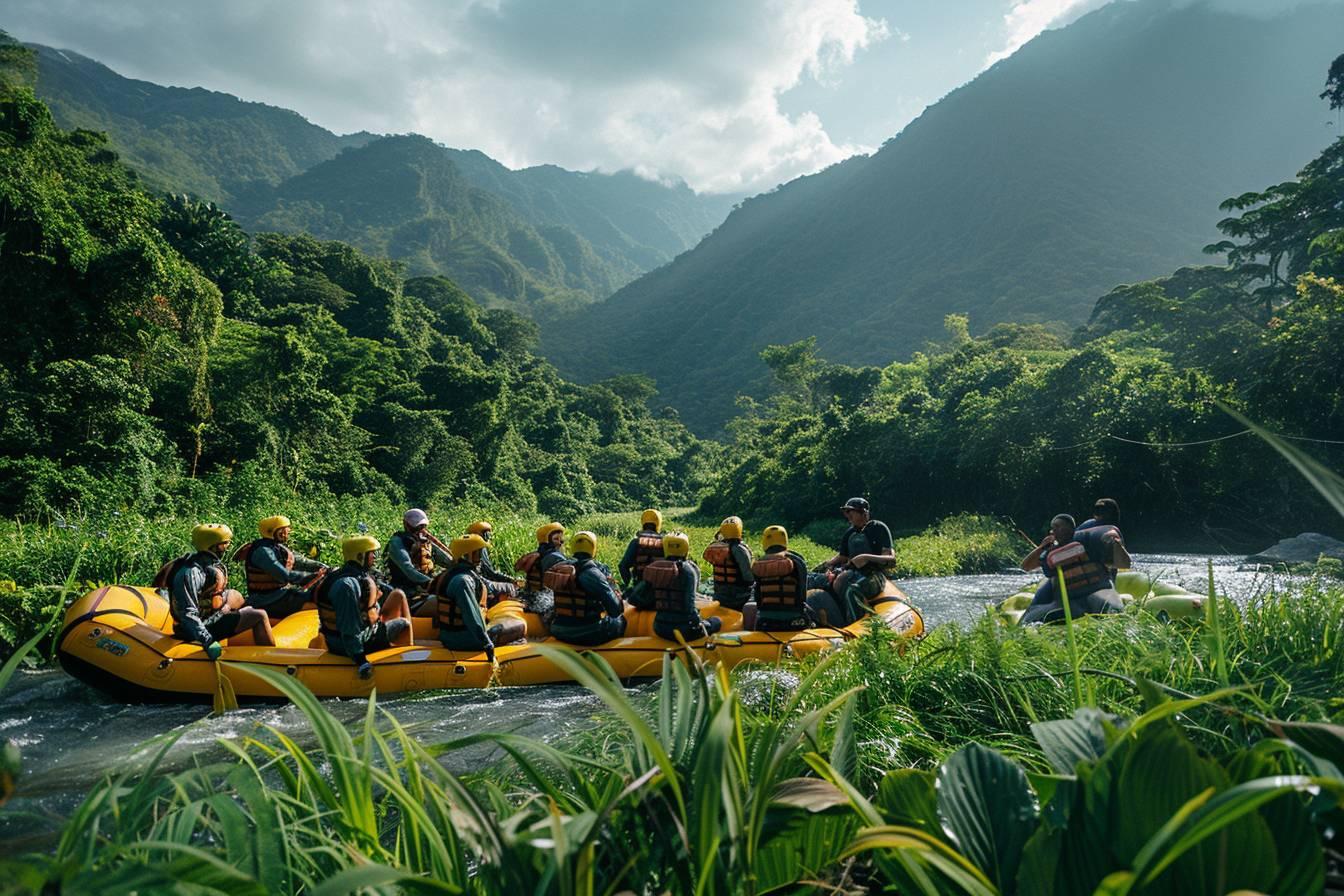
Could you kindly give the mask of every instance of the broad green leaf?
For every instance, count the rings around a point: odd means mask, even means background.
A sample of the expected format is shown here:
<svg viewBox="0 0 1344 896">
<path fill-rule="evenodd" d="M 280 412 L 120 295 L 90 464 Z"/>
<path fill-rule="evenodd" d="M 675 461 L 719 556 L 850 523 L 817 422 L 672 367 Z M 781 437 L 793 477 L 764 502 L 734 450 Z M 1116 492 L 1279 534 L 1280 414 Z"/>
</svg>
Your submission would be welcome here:
<svg viewBox="0 0 1344 896">
<path fill-rule="evenodd" d="M 1072 775 L 1080 762 L 1098 760 L 1109 746 L 1101 720 L 1113 721 L 1115 717 L 1090 707 L 1077 709 L 1072 718 L 1033 723 L 1030 727 L 1033 735 L 1052 767 L 1060 774 Z"/>
<path fill-rule="evenodd" d="M 934 775 L 930 772 L 912 769 L 899 769 L 886 772 L 880 782 L 874 804 L 889 823 L 914 827 L 932 836 L 941 837 L 943 833 L 937 810 L 937 795 L 935 787 Z"/>
<path fill-rule="evenodd" d="M 1024 845 L 1038 823 L 1038 809 L 1035 796 L 1021 768 L 997 752 L 975 743 L 956 751 L 939 769 L 936 782 L 938 814 L 946 836 L 1001 889 L 1010 892 L 1015 880 Z"/>
</svg>

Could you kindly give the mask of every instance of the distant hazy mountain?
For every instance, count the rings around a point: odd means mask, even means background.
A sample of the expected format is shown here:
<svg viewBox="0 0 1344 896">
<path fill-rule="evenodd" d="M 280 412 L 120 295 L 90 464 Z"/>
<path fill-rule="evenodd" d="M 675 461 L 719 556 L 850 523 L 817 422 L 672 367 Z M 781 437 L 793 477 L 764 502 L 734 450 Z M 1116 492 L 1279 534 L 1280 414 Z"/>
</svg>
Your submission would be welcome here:
<svg viewBox="0 0 1344 896">
<path fill-rule="evenodd" d="M 1199 249 L 1215 239 L 1221 199 L 1290 178 L 1335 135 L 1320 93 L 1330 61 L 1344 49 L 1344 6 L 1303 4 L 1289 14 L 1260 19 L 1226 13 L 1201 3 L 1135 0 L 1113 4 L 1038 38 L 933 106 L 871 157 L 855 158 L 747 201 L 695 249 L 545 332 L 543 348 L 567 375 L 592 379 L 630 370 L 652 374 L 686 421 L 705 431 L 732 414 L 734 392 L 761 386 L 767 373 L 756 357 L 763 345 L 791 342 L 815 334 L 825 356 L 850 363 L 888 363 L 940 335 L 945 314 L 966 311 L 977 333 L 1000 321 L 1085 321 L 1095 299 L 1119 283 L 1149 278 L 1207 258 Z"/>
<path fill-rule="evenodd" d="M 293 111 L 238 99 L 232 95 L 196 88 L 164 87 L 153 83 L 125 78 L 98 62 L 70 51 L 30 44 L 37 51 L 39 71 L 37 90 L 63 128 L 79 127 L 107 132 L 124 161 L 137 170 L 152 188 L 174 192 L 189 192 L 225 205 L 260 188 L 272 186 L 334 156 L 344 148 L 365 143 L 374 135 L 363 133 L 339 136 L 311 123 Z"/>
<path fill-rule="evenodd" d="M 251 228 L 307 230 L 320 237 L 341 239 L 406 262 L 411 273 L 444 273 L 481 298 L 531 307 L 543 299 L 562 306 L 589 303 L 689 249 L 723 220 L 739 196 L 699 196 L 681 183 L 664 186 L 625 172 L 610 174 L 570 172 L 551 165 L 512 171 L 479 151 L 448 149 L 416 136 L 378 139 L 367 133 L 338 136 L 305 120 L 298 113 L 199 88 L 171 88 L 122 77 L 104 65 L 72 52 L 35 45 L 39 63 L 38 91 L 62 126 L 106 131 L 123 158 L 155 189 L 191 193 L 220 203 Z M 344 149 L 368 150 L 337 159 Z M 359 194 L 345 196 L 346 182 Z"/>
</svg>

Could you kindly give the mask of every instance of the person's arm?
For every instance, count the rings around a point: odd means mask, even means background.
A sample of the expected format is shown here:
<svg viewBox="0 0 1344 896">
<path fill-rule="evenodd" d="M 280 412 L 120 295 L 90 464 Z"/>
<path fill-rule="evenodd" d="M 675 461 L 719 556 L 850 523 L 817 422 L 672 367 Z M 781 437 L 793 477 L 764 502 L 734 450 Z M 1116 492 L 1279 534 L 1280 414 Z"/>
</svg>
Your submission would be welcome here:
<svg viewBox="0 0 1344 896">
<path fill-rule="evenodd" d="M 750 551 L 744 544 L 738 543 L 730 546 L 730 552 L 738 568 L 740 581 L 749 585 L 754 583 L 754 576 L 751 569 L 752 560 Z"/>
<path fill-rule="evenodd" d="M 1048 548 L 1053 547 L 1055 540 L 1053 534 L 1047 534 L 1038 545 L 1032 548 L 1031 552 L 1021 561 L 1020 565 L 1023 570 L 1028 571 L 1032 571 L 1041 567 L 1041 553 Z"/>
<path fill-rule="evenodd" d="M 636 538 L 630 541 L 618 565 L 618 569 L 623 586 L 629 586 L 634 569 L 634 562 L 637 550 L 638 539 Z"/>
<path fill-rule="evenodd" d="M 878 521 L 872 521 L 865 528 L 872 550 L 868 553 L 858 555 L 850 558 L 850 563 L 856 567 L 861 568 L 870 564 L 883 565 L 894 559 L 893 543 L 889 529 L 885 524 Z"/>
<path fill-rule="evenodd" d="M 683 566 L 687 576 L 688 588 L 688 593 L 691 599 L 691 603 L 694 608 L 698 593 L 700 578 L 700 572 L 697 564 L 688 560 Z"/>
<path fill-rule="evenodd" d="M 1108 558 L 1107 565 L 1117 570 L 1129 569 L 1132 565 L 1132 559 L 1124 545 L 1122 537 L 1118 530 L 1111 528 L 1101 539 L 1105 554 Z"/>
<path fill-rule="evenodd" d="M 430 541 L 431 556 L 435 564 L 446 568 L 453 566 L 455 562 L 449 553 L 442 548 L 436 543 Z"/>
<path fill-rule="evenodd" d="M 205 584 L 205 575 L 197 566 L 189 565 L 179 571 L 171 585 L 171 595 L 177 623 L 188 636 L 189 640 L 207 647 L 214 643 L 214 639 L 204 624 L 198 612 L 200 588 Z"/>
<path fill-rule="evenodd" d="M 399 538 L 394 538 L 389 540 L 387 551 L 389 562 L 406 578 L 417 585 L 427 584 L 432 578 L 415 567 L 403 540 Z M 448 565 L 452 565 L 450 560 Z"/>
<path fill-rule="evenodd" d="M 305 580 L 311 574 L 328 568 L 327 565 L 317 560 L 310 558 L 299 552 L 294 551 L 294 571 L 303 574 L 298 577 L 299 581 Z"/>
<path fill-rule="evenodd" d="M 266 545 L 257 545 L 251 551 L 248 559 L 257 567 L 281 583 L 298 584 L 307 578 L 304 572 L 298 568 L 298 555 L 295 556 L 295 570 L 287 569 L 279 560 L 274 549 Z"/>
</svg>

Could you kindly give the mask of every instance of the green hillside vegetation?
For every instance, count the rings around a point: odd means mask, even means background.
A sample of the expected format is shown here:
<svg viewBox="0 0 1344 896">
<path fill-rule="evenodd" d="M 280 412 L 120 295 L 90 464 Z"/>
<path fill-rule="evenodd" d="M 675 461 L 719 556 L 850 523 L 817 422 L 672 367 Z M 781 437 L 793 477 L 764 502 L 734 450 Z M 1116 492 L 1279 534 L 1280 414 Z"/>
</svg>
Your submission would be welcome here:
<svg viewBox="0 0 1344 896">
<path fill-rule="evenodd" d="M 815 335 L 820 357 L 847 364 L 886 364 L 940 337 L 944 315 L 961 312 L 982 332 L 1000 322 L 1085 322 L 1096 298 L 1117 285 L 1147 279 L 1199 261 L 1201 248 L 1215 238 L 1215 210 L 1222 198 L 1287 178 L 1320 150 L 1328 114 L 1316 95 L 1344 24 L 1339 5 L 1304 5 L 1269 20 L 1221 12 L 1208 5 L 1139 0 L 1109 5 L 1058 31 L 1049 31 L 939 102 L 871 157 L 851 160 L 749 200 L 697 248 L 543 334 L 543 349 L 565 373 L 583 379 L 632 370 L 654 376 L 693 429 L 716 433 L 735 412 L 735 394 L 766 392 L 770 373 L 757 357 L 762 348 Z M 592 347 L 582 354 L 562 350 L 581 338 Z M 712 364 L 684 366 L 683 358 L 713 358 Z"/>
<path fill-rule="evenodd" d="M 1236 549 L 1262 545 L 1284 533 L 1315 529 L 1339 532 L 1339 520 L 1319 497 L 1303 494 L 1290 467 L 1219 408 L 1219 402 L 1289 437 L 1332 469 L 1344 469 L 1344 367 L 1337 358 L 1344 333 L 1344 148 L 1341 138 L 1306 167 L 1298 180 L 1231 199 L 1224 206 L 1238 213 L 1218 224 L 1232 239 L 1209 247 L 1229 255 L 1228 267 L 1185 267 L 1166 277 L 1118 288 L 1099 299 L 1090 321 L 1066 340 L 1041 325 L 1000 324 L 973 339 L 965 316 L 948 315 L 944 339 L 904 363 L 858 368 L 822 361 L 813 338 L 762 352 L 779 391 L 731 422 L 730 464 L 710 487 L 702 509 L 709 515 L 747 507 L 772 519 L 806 523 L 841 495 L 867 493 L 879 514 L 903 529 L 924 525 L 956 510 L 1015 516 L 1034 533 L 1057 511 L 1079 511 L 1103 493 L 1120 501 L 1127 531 Z"/>
<path fill-rule="evenodd" d="M 100 134 L 61 131 L 28 87 L 16 87 L 13 66 L 0 103 L 0 309 L 11 324 L 0 370 L 0 513 L 35 516 L 58 510 L 149 511 L 194 502 L 211 489 L 246 488 L 280 494 L 382 494 L 397 502 L 496 504 L 563 517 L 587 510 L 689 502 L 697 494 L 714 447 L 695 440 L 676 419 L 649 410 L 652 387 L 638 376 L 582 387 L 564 382 L 534 353 L 536 325 L 504 309 L 484 310 L 452 282 L 439 277 L 404 279 L 397 266 L 340 243 L 276 234 L 250 238 L 219 209 L 184 197 L 163 201 L 141 191 Z"/>
<path fill-rule="evenodd" d="M 391 138 L 366 152 L 337 160 L 343 150 L 361 147 L 377 139 L 366 133 L 338 136 L 289 111 L 202 89 L 170 88 L 122 77 L 101 64 L 70 51 L 34 45 L 38 63 L 37 91 L 61 127 L 106 132 L 110 146 L 154 191 L 191 194 L 225 208 L 248 229 L 272 229 L 345 240 L 365 250 L 403 261 L 413 275 L 444 273 L 465 286 L 478 299 L 538 313 L 543 296 L 551 310 L 592 302 L 688 249 L 721 222 L 739 196 L 695 194 L 683 184 L 663 185 L 626 172 L 611 174 L 572 172 L 550 165 L 512 171 L 479 151 L 447 149 L 418 136 Z M 362 194 L 343 194 L 352 183 Z"/>
<path fill-rule="evenodd" d="M 627 263 L 617 270 L 597 256 L 589 243 L 567 228 L 551 225 L 534 228 L 506 200 L 470 184 L 443 149 L 422 136 L 385 137 L 324 162 L 282 184 L 259 205 L 243 204 L 239 210 L 241 223 L 250 230 L 301 233 L 347 242 L 375 255 L 398 259 L 412 275 L 449 274 L 475 297 L 524 309 L 544 302 L 577 305 L 607 294 L 639 272 Z"/>
<path fill-rule="evenodd" d="M 124 78 L 97 62 L 73 52 L 34 45 L 38 66 L 37 90 L 59 125 L 68 129 L 79 128 L 107 133 L 111 147 L 156 191 L 186 192 L 220 203 L 228 203 L 274 185 L 336 155 L 344 148 L 358 146 L 374 137 L 368 133 L 337 135 L 307 121 L 295 112 L 200 88 L 165 87 L 148 82 Z"/>
</svg>

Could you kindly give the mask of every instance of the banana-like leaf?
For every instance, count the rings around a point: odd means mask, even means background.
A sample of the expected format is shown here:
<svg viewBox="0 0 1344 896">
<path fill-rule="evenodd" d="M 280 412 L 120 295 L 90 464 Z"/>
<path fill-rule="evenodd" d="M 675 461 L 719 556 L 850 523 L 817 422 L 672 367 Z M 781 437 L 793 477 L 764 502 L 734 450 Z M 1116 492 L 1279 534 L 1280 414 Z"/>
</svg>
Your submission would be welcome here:
<svg viewBox="0 0 1344 896">
<path fill-rule="evenodd" d="M 936 786 L 938 814 L 945 833 L 964 855 L 974 862 L 996 886 L 1005 892 L 1012 892 L 1025 843 L 1038 823 L 1038 808 L 1035 795 L 1021 768 L 998 752 L 978 744 L 971 744 L 955 752 L 939 769 Z"/>
<path fill-rule="evenodd" d="M 1114 723 L 1116 717 L 1091 707 L 1084 707 L 1075 711 L 1073 718 L 1032 723 L 1030 727 L 1033 735 L 1051 765 L 1061 775 L 1072 775 L 1079 763 L 1086 761 L 1096 761 L 1104 755 L 1109 745 L 1102 720 Z"/>
<path fill-rule="evenodd" d="M 937 797 L 933 773 L 912 769 L 895 769 L 887 772 L 880 782 L 874 804 L 890 824 L 914 827 L 932 836 L 942 837 L 942 829 L 937 810 Z"/>
</svg>

